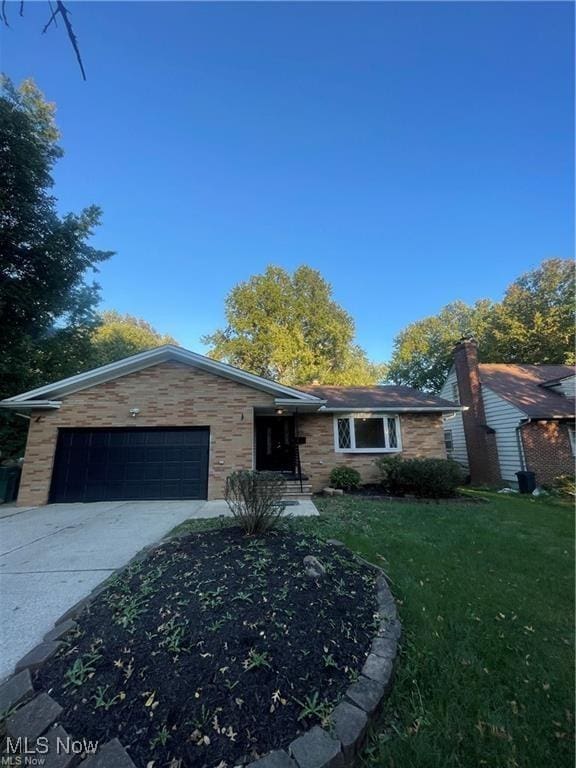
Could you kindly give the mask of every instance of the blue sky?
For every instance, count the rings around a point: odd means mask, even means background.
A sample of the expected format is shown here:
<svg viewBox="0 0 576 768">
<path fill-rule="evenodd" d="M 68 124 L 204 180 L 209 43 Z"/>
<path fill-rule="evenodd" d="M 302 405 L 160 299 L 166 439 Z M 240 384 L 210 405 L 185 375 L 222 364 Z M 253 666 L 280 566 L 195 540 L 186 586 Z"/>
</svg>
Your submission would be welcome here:
<svg viewBox="0 0 576 768">
<path fill-rule="evenodd" d="M 435 312 L 453 299 L 499 298 L 510 281 L 549 256 L 573 256 L 573 15 L 571 3 L 538 2 L 272 3 L 69 2 L 89 77 L 84 84 L 61 26 L 41 36 L 49 5 L 26 2 L 24 19 L 17 18 L 17 5 L 10 3 L 12 27 L 1 31 L 1 65 L 16 82 L 31 75 L 56 107 L 65 155 L 57 167 L 55 192 L 62 212 L 97 202 L 105 213 L 94 244 L 118 252 L 100 271 L 104 307 L 141 316 L 188 347 L 201 352 L 200 336 L 222 324 L 225 295 L 234 284 L 274 263 L 290 269 L 305 263 L 317 268 L 333 285 L 335 298 L 356 318 L 358 340 L 375 360 L 388 359 L 394 335 L 409 322 Z"/>
</svg>

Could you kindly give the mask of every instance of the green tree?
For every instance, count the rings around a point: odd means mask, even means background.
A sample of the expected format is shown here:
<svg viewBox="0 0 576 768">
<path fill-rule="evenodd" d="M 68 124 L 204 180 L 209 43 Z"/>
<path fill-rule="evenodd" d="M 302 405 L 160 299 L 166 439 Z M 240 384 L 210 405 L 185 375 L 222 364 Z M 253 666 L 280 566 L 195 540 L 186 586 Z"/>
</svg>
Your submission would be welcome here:
<svg viewBox="0 0 576 768">
<path fill-rule="evenodd" d="M 333 300 L 331 288 L 318 271 L 302 265 L 292 275 L 281 267 L 269 266 L 263 274 L 256 275 L 234 287 L 227 297 L 225 311 L 227 327 L 204 337 L 203 342 L 211 346 L 208 355 L 254 373 L 292 386 L 303 385 L 318 380 L 325 384 L 372 384 L 382 379 L 385 371 L 383 366 L 372 364 L 358 345 L 354 343 L 355 327 L 352 317 Z"/>
<path fill-rule="evenodd" d="M 58 133 L 54 119 L 54 106 L 48 103 L 32 81 L 27 80 L 17 89 L 4 77 L 0 90 L 0 324 L 2 330 L 0 364 L 0 399 L 52 380 L 55 374 L 70 375 L 82 368 L 90 357 L 91 332 L 96 322 L 95 307 L 99 299 L 98 284 L 87 281 L 87 273 L 97 271 L 97 265 L 112 254 L 90 247 L 89 240 L 100 219 L 100 210 L 93 205 L 77 214 L 58 215 L 51 189 L 53 185 L 51 172 L 62 151 L 58 145 Z M 4 427 L 0 429 L 0 449 L 6 455 L 20 449 L 23 438 L 23 421 L 0 412 Z"/>
<path fill-rule="evenodd" d="M 575 307 L 575 282 L 574 265 L 571 260 L 551 259 L 545 261 L 536 269 L 522 275 L 509 286 L 501 303 L 496 306 L 484 359 L 499 362 L 553 364 L 574 362 L 575 336 L 574 311 Z"/>
<path fill-rule="evenodd" d="M 165 344 L 178 345 L 177 341 L 170 336 L 161 334 L 157 331 L 146 321 L 127 314 L 122 315 L 116 311 L 105 311 L 99 315 L 100 322 L 92 334 L 92 362 L 94 366 L 104 365 L 134 354 Z"/>
<path fill-rule="evenodd" d="M 509 286 L 502 301 L 498 303 L 482 300 L 471 306 L 459 300 L 447 305 L 438 314 L 410 324 L 395 339 L 392 359 L 388 371 L 388 380 L 437 392 L 442 385 L 452 362 L 452 353 L 455 343 L 463 336 L 474 336 L 479 343 L 479 357 L 483 362 L 532 363 L 562 363 L 574 361 L 574 304 L 575 288 L 573 263 L 569 260 L 549 259 L 535 270 L 522 275 Z"/>
<path fill-rule="evenodd" d="M 461 301 L 456 301 L 446 306 L 436 315 L 411 323 L 397 335 L 394 341 L 393 353 L 387 377 L 390 381 L 426 390 L 438 391 L 445 379 L 451 364 L 452 354 L 455 343 L 464 336 L 473 335 L 483 347 L 494 305 L 489 300 L 482 300 L 471 306 Z"/>
</svg>

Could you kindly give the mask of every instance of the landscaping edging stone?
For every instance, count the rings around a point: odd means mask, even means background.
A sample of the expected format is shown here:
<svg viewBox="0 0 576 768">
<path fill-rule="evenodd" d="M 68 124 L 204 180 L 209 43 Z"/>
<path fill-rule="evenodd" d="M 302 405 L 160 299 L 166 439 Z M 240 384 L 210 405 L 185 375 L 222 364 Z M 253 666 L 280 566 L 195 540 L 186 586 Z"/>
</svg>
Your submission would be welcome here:
<svg viewBox="0 0 576 768">
<path fill-rule="evenodd" d="M 394 672 L 402 630 L 394 600 L 384 573 L 381 568 L 352 552 L 356 559 L 378 572 L 375 584 L 378 627 L 359 679 L 347 689 L 342 700 L 333 710 L 328 730 L 315 726 L 291 742 L 286 750 L 274 750 L 249 764 L 245 768 L 343 768 L 353 765 L 363 746 L 369 726 L 376 718 L 393 685 Z M 173 537 L 167 537 L 159 542 L 146 547 L 63 614 L 44 638 L 42 642 L 25 655 L 16 665 L 15 674 L 0 685 L 0 712 L 8 712 L 14 707 L 21 705 L 6 721 L 7 734 L 12 737 L 25 736 L 34 741 L 56 723 L 47 735 L 51 740 L 67 732 L 56 722 L 63 708 L 45 692 L 34 695 L 30 672 L 39 668 L 55 654 L 66 634 L 77 627 L 76 618 L 109 586 L 111 581 L 135 563 L 144 560 L 155 550 L 165 545 Z M 135 768 L 134 764 L 119 740 L 115 738 L 98 748 L 97 753 L 86 758 L 80 764 L 80 768 Z M 78 756 L 47 755 L 53 768 L 69 768 L 77 763 Z M 325 542 L 334 547 L 346 547 L 344 543 L 334 538 Z"/>
</svg>

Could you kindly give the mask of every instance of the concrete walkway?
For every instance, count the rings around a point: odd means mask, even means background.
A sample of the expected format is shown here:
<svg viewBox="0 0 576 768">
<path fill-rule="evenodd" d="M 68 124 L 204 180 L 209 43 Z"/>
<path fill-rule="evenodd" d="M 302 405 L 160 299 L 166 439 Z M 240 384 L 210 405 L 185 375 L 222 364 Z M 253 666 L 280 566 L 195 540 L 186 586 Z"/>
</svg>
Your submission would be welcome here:
<svg viewBox="0 0 576 768">
<path fill-rule="evenodd" d="M 0 680 L 12 673 L 15 663 L 28 651 L 38 643 L 63 613 L 144 547 L 160 539 L 185 520 L 216 517 L 230 514 L 225 501 L 181 501 L 147 502 L 101 502 L 86 504 L 55 504 L 44 507 L 22 508 L 0 505 Z M 313 502 L 306 501 L 286 509 L 292 515 L 318 515 Z"/>
</svg>

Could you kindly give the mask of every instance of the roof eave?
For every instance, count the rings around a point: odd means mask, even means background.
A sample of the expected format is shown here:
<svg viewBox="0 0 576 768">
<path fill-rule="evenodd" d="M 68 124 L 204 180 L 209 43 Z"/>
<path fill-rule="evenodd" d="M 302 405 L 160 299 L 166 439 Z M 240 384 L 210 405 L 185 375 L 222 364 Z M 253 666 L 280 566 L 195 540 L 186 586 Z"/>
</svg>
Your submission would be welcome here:
<svg viewBox="0 0 576 768">
<path fill-rule="evenodd" d="M 327 407 L 322 409 L 322 412 L 328 412 L 332 413 L 345 412 L 349 413 L 358 412 L 391 412 L 395 413 L 402 412 L 460 412 L 467 409 L 463 406 L 402 406 L 390 405 L 388 406 L 340 407 Z"/>
<path fill-rule="evenodd" d="M 58 409 L 62 406 L 60 401 L 37 400 L 23 401 L 13 400 L 9 402 L 5 400 L 0 402 L 0 408 L 12 410 L 49 410 Z"/>
<path fill-rule="evenodd" d="M 273 395 L 284 395 L 296 401 L 323 403 L 321 399 L 287 386 L 266 379 L 173 345 L 165 345 L 106 365 L 6 399 L 3 403 L 21 402 L 51 394 L 60 397 L 97 385 L 169 360 L 179 361 L 255 388 Z"/>
</svg>

